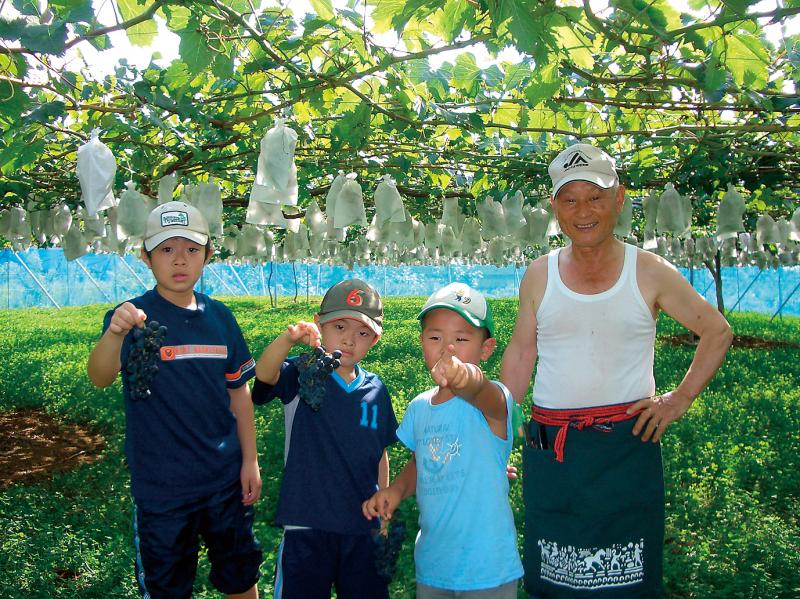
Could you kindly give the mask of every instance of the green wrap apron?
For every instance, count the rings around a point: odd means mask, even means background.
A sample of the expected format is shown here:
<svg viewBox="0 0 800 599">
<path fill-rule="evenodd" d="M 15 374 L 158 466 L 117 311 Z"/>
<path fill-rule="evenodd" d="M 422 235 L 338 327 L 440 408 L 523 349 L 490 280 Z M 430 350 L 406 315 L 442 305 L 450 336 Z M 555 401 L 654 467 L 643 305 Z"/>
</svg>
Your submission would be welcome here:
<svg viewBox="0 0 800 599">
<path fill-rule="evenodd" d="M 524 550 L 525 588 L 536 599 L 571 597 L 611 598 L 662 597 L 662 559 L 664 532 L 664 488 L 660 443 L 644 442 L 631 432 L 635 421 L 629 416 L 623 421 L 606 418 L 572 423 L 571 427 L 546 425 L 531 421 L 523 454 L 525 519 Z M 537 410 L 541 413 L 583 413 L 576 410 Z M 546 431 L 545 449 L 539 448 L 539 430 Z M 618 406 L 623 412 L 630 404 Z M 560 441 L 555 452 L 557 435 Z"/>
</svg>

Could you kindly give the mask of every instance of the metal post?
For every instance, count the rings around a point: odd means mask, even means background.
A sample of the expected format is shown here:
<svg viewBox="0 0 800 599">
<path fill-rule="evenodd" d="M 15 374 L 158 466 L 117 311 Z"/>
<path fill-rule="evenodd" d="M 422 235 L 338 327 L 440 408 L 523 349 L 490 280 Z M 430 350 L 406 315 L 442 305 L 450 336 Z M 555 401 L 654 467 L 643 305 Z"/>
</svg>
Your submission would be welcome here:
<svg viewBox="0 0 800 599">
<path fill-rule="evenodd" d="M 249 291 L 233 266 L 230 262 L 228 262 L 228 266 L 231 271 L 245 292 L 245 295 L 251 295 Z"/>
<path fill-rule="evenodd" d="M 41 289 L 56 308 L 60 309 L 61 307 L 55 300 L 26 264 L 19 255 L 16 251 L 12 250 L 14 255 L 18 261 L 31 277 L 40 289 Z"/>
<path fill-rule="evenodd" d="M 744 297 L 752 286 L 760 276 L 764 270 L 759 270 L 757 274 L 748 285 L 744 292 L 740 295 L 733 307 L 726 311 L 726 314 L 730 314 L 739 304 Z"/>
<path fill-rule="evenodd" d="M 266 293 L 266 287 L 264 278 L 263 263 L 264 262 L 259 262 L 259 268 L 261 287 L 261 294 L 262 298 Z"/>
<path fill-rule="evenodd" d="M 782 292 L 781 275 L 782 267 L 778 267 L 777 271 L 778 275 L 778 293 L 779 305 L 783 306 L 782 305 Z M 782 311 L 780 307 L 778 311 L 780 319 L 782 320 Z"/>
<path fill-rule="evenodd" d="M 83 264 L 81 263 L 79 258 L 75 258 L 75 262 L 83 271 L 92 284 L 99 290 L 104 297 L 109 303 L 113 303 L 113 301 L 104 290 L 100 287 L 99 283 L 95 280 Z"/>
<path fill-rule="evenodd" d="M 209 268 L 209 272 L 215 276 L 220 282 L 229 292 L 232 295 L 236 295 L 236 294 L 232 288 L 216 273 L 214 269 Z"/>
<path fill-rule="evenodd" d="M 712 279 L 711 281 L 705 288 L 702 292 L 701 295 L 704 297 L 712 285 L 714 285 L 715 282 L 712 274 Z"/>
<path fill-rule="evenodd" d="M 797 290 L 800 289 L 800 281 L 789 294 L 786 298 L 781 304 L 776 312 L 771 316 L 769 323 L 779 314 L 780 314 L 783 308 L 788 302 Z"/>
<path fill-rule="evenodd" d="M 273 309 L 276 305 L 273 303 L 272 288 L 273 267 L 273 263 L 274 262 L 270 261 L 270 270 L 267 282 L 267 288 L 269 295 L 270 305 Z"/>
<path fill-rule="evenodd" d="M 295 304 L 297 303 L 297 299 L 299 290 L 296 267 L 296 261 L 292 261 L 292 266 L 293 276 L 295 291 L 293 302 Z"/>
<path fill-rule="evenodd" d="M 147 286 L 141 278 L 135 271 L 127 262 L 123 256 L 118 256 L 123 265 L 129 270 L 142 286 L 146 291 L 149 290 Z"/>
<path fill-rule="evenodd" d="M 277 262 L 275 265 L 274 288 L 275 306 L 277 309 L 278 305 L 278 278 L 279 270 Z"/>
</svg>

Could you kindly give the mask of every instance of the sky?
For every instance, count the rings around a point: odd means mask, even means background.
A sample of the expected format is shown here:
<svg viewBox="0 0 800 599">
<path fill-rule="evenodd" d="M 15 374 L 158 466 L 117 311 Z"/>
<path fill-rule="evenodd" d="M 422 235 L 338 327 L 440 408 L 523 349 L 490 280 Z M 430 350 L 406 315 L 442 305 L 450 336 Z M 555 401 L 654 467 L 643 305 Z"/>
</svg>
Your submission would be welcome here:
<svg viewBox="0 0 800 599">
<path fill-rule="evenodd" d="M 179 37 L 167 29 L 163 20 L 157 17 L 159 33 L 152 48 L 143 48 L 131 45 L 124 30 L 113 32 L 109 35 L 113 47 L 101 52 L 96 50 L 88 43 L 80 44 L 70 49 L 64 58 L 61 66 L 77 71 L 87 66 L 94 77 L 99 79 L 110 73 L 121 58 L 142 69 L 150 63 L 155 47 L 160 55 L 156 62 L 165 67 L 174 59 L 178 57 Z M 454 62 L 458 53 L 468 51 L 473 54 L 479 67 L 484 68 L 499 62 L 517 62 L 519 55 L 514 49 L 508 48 L 494 59 L 482 46 L 478 44 L 467 49 L 442 53 L 429 58 L 432 67 L 436 68 L 446 61 Z M 800 32 L 800 17 L 795 17 L 786 24 L 771 24 L 763 27 L 768 39 L 775 44 L 784 36 Z M 111 0 L 92 0 L 99 21 L 105 25 L 112 25 L 118 22 Z M 302 15 L 313 10 L 308 0 L 265 0 L 262 5 L 290 5 L 295 15 Z M 392 31 L 377 36 L 377 42 L 387 47 L 398 47 L 398 38 Z M 592 9 L 601 16 L 608 8 L 608 0 L 591 0 Z M 0 4 L 0 17 L 14 17 L 16 12 L 9 2 L 5 1 Z M 773 9 L 779 0 L 764 0 L 753 8 L 759 12 Z M 671 4 L 681 11 L 689 11 L 687 0 L 673 0 Z M 333 0 L 334 7 L 343 7 L 348 4 L 348 0 Z M 46 0 L 39 0 L 41 5 Z"/>
</svg>

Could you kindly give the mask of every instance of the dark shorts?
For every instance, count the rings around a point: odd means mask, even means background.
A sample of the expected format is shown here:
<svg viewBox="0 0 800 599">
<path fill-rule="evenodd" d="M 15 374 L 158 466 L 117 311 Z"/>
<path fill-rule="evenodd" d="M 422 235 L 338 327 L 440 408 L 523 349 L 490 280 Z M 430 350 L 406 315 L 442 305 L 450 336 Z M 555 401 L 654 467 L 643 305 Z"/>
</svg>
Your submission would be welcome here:
<svg viewBox="0 0 800 599">
<path fill-rule="evenodd" d="M 263 553 L 253 535 L 253 507 L 241 505 L 241 485 L 237 482 L 223 490 L 179 506 L 163 510 L 151 505 L 146 506 L 134 504 L 134 535 L 136 550 L 136 577 L 142 596 L 154 599 L 190 597 L 196 572 L 200 537 L 204 540 L 211 566 L 210 580 L 214 587 L 225 594 L 241 593 L 252 587 L 258 580 Z"/>
<path fill-rule="evenodd" d="M 277 557 L 274 599 L 330 599 L 332 586 L 336 588 L 338 599 L 388 599 L 388 583 L 377 575 L 375 564 L 375 547 L 371 534 L 348 535 L 311 529 L 287 529 L 284 534 Z"/>
</svg>

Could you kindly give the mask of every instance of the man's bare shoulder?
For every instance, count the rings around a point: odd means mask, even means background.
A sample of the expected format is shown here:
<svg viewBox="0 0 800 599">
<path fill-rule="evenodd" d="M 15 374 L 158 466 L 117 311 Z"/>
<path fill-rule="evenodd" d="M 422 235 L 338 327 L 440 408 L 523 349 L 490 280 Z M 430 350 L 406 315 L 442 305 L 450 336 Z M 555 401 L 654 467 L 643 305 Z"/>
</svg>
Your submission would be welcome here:
<svg viewBox="0 0 800 599">
<path fill-rule="evenodd" d="M 648 304 L 653 308 L 659 305 L 662 293 L 678 290 L 690 289 L 688 283 L 678 269 L 668 260 L 649 251 L 638 249 L 637 262 L 637 279 L 639 288 Z"/>
<path fill-rule="evenodd" d="M 546 275 L 547 271 L 548 259 L 548 255 L 546 254 L 535 259 L 528 265 L 526 273 L 542 274 Z"/>
<path fill-rule="evenodd" d="M 530 263 L 527 268 L 521 284 L 524 286 L 537 286 L 541 283 L 546 284 L 548 268 L 548 258 L 546 254 L 537 258 Z"/>
<path fill-rule="evenodd" d="M 637 265 L 638 275 L 648 276 L 658 278 L 666 276 L 669 277 L 679 273 L 678 269 L 668 260 L 652 252 L 638 248 L 637 261 Z"/>
<path fill-rule="evenodd" d="M 520 299 L 523 301 L 529 301 L 533 303 L 534 307 L 538 307 L 544 294 L 547 285 L 548 267 L 548 260 L 547 255 L 543 255 L 531 262 L 528 267 L 520 285 Z"/>
</svg>

